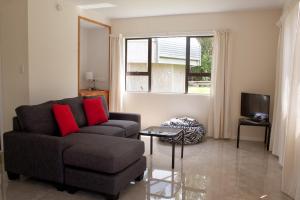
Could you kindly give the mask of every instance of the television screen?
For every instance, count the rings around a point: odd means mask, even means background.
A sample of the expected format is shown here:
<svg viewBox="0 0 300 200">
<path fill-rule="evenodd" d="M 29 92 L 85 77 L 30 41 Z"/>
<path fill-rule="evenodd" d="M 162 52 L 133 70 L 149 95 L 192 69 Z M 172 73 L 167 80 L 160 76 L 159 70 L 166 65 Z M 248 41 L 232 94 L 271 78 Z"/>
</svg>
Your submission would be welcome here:
<svg viewBox="0 0 300 200">
<path fill-rule="evenodd" d="M 269 115 L 270 97 L 269 95 L 254 94 L 248 93 L 242 93 L 241 96 L 241 116 L 253 117 L 257 113 L 263 113 Z"/>
</svg>

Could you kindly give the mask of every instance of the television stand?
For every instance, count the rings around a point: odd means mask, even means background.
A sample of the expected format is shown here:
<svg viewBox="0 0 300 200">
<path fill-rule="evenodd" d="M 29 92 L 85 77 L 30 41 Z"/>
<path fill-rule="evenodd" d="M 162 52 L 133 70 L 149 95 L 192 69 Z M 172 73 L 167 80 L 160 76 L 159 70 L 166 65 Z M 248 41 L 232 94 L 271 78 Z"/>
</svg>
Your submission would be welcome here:
<svg viewBox="0 0 300 200">
<path fill-rule="evenodd" d="M 270 122 L 269 121 L 265 121 L 257 122 L 259 121 L 254 121 L 248 118 L 240 118 L 238 123 L 238 127 L 237 144 L 237 148 L 239 148 L 240 134 L 240 126 L 244 125 L 245 126 L 258 126 L 265 127 L 265 138 L 264 143 L 267 147 L 267 150 L 269 150 L 270 143 L 271 129 L 272 126 Z"/>
</svg>

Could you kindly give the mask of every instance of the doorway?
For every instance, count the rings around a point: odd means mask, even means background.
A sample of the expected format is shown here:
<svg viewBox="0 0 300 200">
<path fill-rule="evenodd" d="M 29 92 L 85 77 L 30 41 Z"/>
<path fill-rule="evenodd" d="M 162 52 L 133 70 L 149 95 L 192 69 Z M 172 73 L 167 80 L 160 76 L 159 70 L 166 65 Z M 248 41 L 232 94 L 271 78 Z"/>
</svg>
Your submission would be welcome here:
<svg viewBox="0 0 300 200">
<path fill-rule="evenodd" d="M 104 95 L 108 100 L 110 80 L 109 81 L 110 73 L 109 71 L 110 67 L 110 47 L 109 36 L 111 32 L 111 26 L 85 17 L 79 16 L 78 19 L 78 92 L 79 96 L 95 96 Z"/>
</svg>

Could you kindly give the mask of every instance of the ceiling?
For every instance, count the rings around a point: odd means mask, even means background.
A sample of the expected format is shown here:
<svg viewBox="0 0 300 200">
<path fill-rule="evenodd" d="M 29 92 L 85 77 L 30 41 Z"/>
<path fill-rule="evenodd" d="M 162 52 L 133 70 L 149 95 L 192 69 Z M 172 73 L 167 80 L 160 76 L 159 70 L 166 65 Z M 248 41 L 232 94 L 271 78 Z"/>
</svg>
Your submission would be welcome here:
<svg viewBox="0 0 300 200">
<path fill-rule="evenodd" d="M 70 1 L 78 5 L 92 4 L 103 3 L 110 3 L 116 5 L 116 7 L 106 8 L 93 9 L 93 11 L 101 12 L 102 16 L 113 19 L 118 18 L 143 17 L 148 16 L 156 16 L 169 15 L 184 14 L 201 13 L 218 12 L 237 11 L 254 10 L 277 9 L 282 8 L 286 0 L 64 0 L 66 1 Z"/>
</svg>

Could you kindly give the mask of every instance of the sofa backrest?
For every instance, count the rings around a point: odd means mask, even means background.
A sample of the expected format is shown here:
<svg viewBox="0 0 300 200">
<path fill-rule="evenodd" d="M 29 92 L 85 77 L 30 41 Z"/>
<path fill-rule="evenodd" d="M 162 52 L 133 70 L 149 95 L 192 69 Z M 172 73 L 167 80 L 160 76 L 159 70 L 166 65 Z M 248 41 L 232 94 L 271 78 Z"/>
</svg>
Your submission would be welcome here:
<svg viewBox="0 0 300 200">
<path fill-rule="evenodd" d="M 59 132 L 58 131 L 58 127 L 54 118 L 52 111 L 52 107 L 53 101 L 50 101 L 45 103 L 37 105 L 33 105 L 29 106 L 30 105 L 21 106 L 16 109 L 16 113 L 19 121 L 20 126 L 22 130 L 28 132 L 44 134 L 50 135 L 54 135 Z"/>
<path fill-rule="evenodd" d="M 85 126 L 87 123 L 85 115 L 83 108 L 82 101 L 83 97 L 76 97 L 72 98 L 68 98 L 60 100 L 51 101 L 37 105 L 27 105 L 16 108 L 17 120 L 19 126 L 18 128 L 23 131 L 42 134 L 53 135 L 59 135 L 59 129 L 54 117 L 52 110 L 52 106 L 54 103 L 61 104 L 66 104 L 70 105 L 72 112 L 79 127 Z M 108 108 L 105 97 L 101 96 L 104 108 L 108 117 L 109 113 Z M 88 97 L 91 98 L 96 98 L 94 97 Z"/>
<path fill-rule="evenodd" d="M 71 108 L 71 110 L 79 127 L 85 126 L 87 123 L 87 122 L 83 108 L 83 104 L 82 103 L 83 97 L 76 97 L 74 98 L 68 98 L 60 100 L 54 101 L 54 103 L 63 104 L 68 104 Z"/>
</svg>

